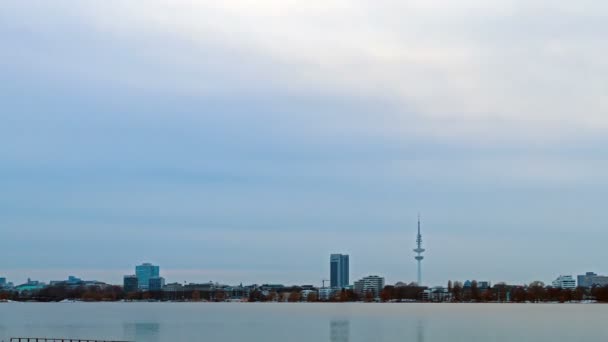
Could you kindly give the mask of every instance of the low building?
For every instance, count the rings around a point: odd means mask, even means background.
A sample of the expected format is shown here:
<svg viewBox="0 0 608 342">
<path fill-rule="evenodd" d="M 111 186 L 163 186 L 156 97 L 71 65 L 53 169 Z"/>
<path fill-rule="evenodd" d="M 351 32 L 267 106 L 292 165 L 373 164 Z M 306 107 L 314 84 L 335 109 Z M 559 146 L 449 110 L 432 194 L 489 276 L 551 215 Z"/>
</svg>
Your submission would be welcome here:
<svg viewBox="0 0 608 342">
<path fill-rule="evenodd" d="M 12 282 L 8 282 L 6 278 L 4 277 L 0 277 L 0 290 L 10 290 L 13 288 L 13 284 Z"/>
<path fill-rule="evenodd" d="M 163 291 L 172 292 L 182 291 L 184 290 L 184 286 L 182 284 L 175 282 L 173 283 L 166 284 L 163 288 Z"/>
<path fill-rule="evenodd" d="M 384 278 L 375 275 L 371 275 L 363 278 L 358 281 L 354 282 L 354 291 L 360 295 L 364 295 L 371 292 L 375 296 L 373 297 L 378 297 L 383 288 L 384 288 L 385 282 Z"/>
<path fill-rule="evenodd" d="M 327 300 L 331 299 L 331 298 L 336 291 L 337 290 L 328 287 L 324 287 L 319 289 L 319 295 L 318 293 L 319 300 Z"/>
<path fill-rule="evenodd" d="M 598 275 L 593 272 L 586 272 L 586 275 L 577 275 L 577 283 L 579 287 L 583 287 L 588 288 L 596 286 L 604 287 L 602 286 L 608 286 L 608 276 L 604 276 Z"/>
<path fill-rule="evenodd" d="M 488 281 L 480 281 L 472 280 L 474 281 L 468 280 L 466 280 L 463 284 L 463 289 L 470 289 L 472 288 L 474 283 L 476 283 L 478 289 L 487 289 L 491 287 L 491 283 Z"/>
<path fill-rule="evenodd" d="M 437 302 L 447 302 L 451 301 L 452 297 L 452 293 L 445 287 L 438 286 L 428 289 L 424 290 L 422 296 L 422 300 L 426 301 Z"/>
<path fill-rule="evenodd" d="M 15 287 L 15 290 L 19 292 L 19 293 L 30 292 L 30 293 L 37 292 L 46 287 L 46 284 L 42 282 L 32 280 L 28 278 L 28 280 L 26 283 L 19 285 Z"/>
<path fill-rule="evenodd" d="M 491 282 L 487 281 L 478 281 L 478 288 L 481 289 L 486 289 L 491 288 Z"/>
<path fill-rule="evenodd" d="M 136 275 L 125 275 L 123 279 L 123 288 L 124 292 L 128 293 L 137 292 L 139 288 L 138 283 L 138 279 Z"/>
<path fill-rule="evenodd" d="M 362 279 L 354 282 L 353 287 L 355 293 L 361 295 L 363 292 L 364 294 L 364 280 Z"/>
<path fill-rule="evenodd" d="M 69 288 L 76 288 L 81 286 L 88 287 L 93 286 L 102 287 L 106 287 L 110 285 L 99 281 L 93 280 L 83 280 L 80 278 L 73 276 L 69 276 L 67 280 L 62 280 L 50 281 L 50 286 L 63 286 Z"/>
<path fill-rule="evenodd" d="M 285 289 L 286 287 L 282 284 L 264 284 L 259 287 L 259 289 L 262 291 L 274 291 L 278 292 Z"/>
<path fill-rule="evenodd" d="M 572 276 L 570 275 L 560 275 L 557 279 L 552 282 L 552 285 L 554 288 L 569 289 L 571 290 L 576 289 L 576 282 Z"/>
<path fill-rule="evenodd" d="M 317 295 L 317 291 L 314 289 L 307 289 L 309 288 L 305 289 L 300 292 L 301 300 L 306 301 L 307 301 L 310 295 L 313 294 Z"/>
</svg>

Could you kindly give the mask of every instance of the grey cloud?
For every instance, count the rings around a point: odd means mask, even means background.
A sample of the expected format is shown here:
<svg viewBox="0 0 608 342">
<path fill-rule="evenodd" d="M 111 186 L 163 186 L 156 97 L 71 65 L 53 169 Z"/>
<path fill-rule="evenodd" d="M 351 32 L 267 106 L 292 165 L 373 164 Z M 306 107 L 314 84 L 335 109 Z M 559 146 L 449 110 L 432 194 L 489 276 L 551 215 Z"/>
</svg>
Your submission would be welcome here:
<svg viewBox="0 0 608 342">
<path fill-rule="evenodd" d="M 395 280 L 409 280 L 414 268 L 402 246 L 412 244 L 415 212 L 423 211 L 429 250 L 429 273 L 435 281 L 466 276 L 466 268 L 449 268 L 438 260 L 449 258 L 469 259 L 475 254 L 452 241 L 470 241 L 485 253 L 503 245 L 494 236 L 516 240 L 524 234 L 529 240 L 522 248 L 542 245 L 537 266 L 546 268 L 550 278 L 556 260 L 572 269 L 602 255 L 602 249 L 592 245 L 577 261 L 561 254 L 573 226 L 594 241 L 605 240 L 603 198 L 606 189 L 603 114 L 603 52 L 596 39 L 606 28 L 597 18 L 606 7 L 594 1 L 595 12 L 578 6 L 540 2 L 468 2 L 445 5 L 435 2 L 309 2 L 301 8 L 294 3 L 264 2 L 251 6 L 241 3 L 131 2 L 24 2 L 9 1 L 1 3 L 0 35 L 5 53 L 0 56 L 0 188 L 0 230 L 11 243 L 0 254 L 17 278 L 37 269 L 43 254 L 48 268 L 119 270 L 153 256 L 163 265 L 177 269 L 201 267 L 234 280 L 244 257 L 255 254 L 251 269 L 284 271 L 288 282 L 322 274 L 327 255 L 336 248 L 351 251 L 360 275 L 376 270 Z M 535 270 L 506 265 L 498 275 L 490 264 L 480 265 L 479 275 L 529 281 Z M 112 258 L 77 258 L 93 246 L 122 250 Z M 65 253 L 54 254 L 44 242 L 55 240 Z M 28 247 L 33 253 L 20 261 L 9 257 Z M 508 251 L 498 251 L 497 260 L 508 261 Z M 243 281 L 261 281 L 246 271 Z M 377 245 L 387 245 L 386 251 L 377 254 Z M 293 275 L 288 274 L 292 264 L 299 263 Z M 183 261 L 194 254 L 201 260 Z M 146 241 L 133 249 L 132 241 Z M 547 240 L 549 232 L 559 237 Z"/>
</svg>

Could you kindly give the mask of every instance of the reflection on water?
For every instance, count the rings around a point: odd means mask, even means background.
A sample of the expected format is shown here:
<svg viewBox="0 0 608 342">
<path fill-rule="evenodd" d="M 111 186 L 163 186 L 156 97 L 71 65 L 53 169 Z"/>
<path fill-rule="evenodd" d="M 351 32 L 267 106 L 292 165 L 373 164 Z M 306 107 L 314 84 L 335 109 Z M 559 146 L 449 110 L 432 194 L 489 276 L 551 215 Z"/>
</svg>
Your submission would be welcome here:
<svg viewBox="0 0 608 342">
<path fill-rule="evenodd" d="M 124 335 L 127 340 L 132 341 L 138 342 L 143 341 L 152 341 L 150 342 L 160 341 L 160 324 L 156 323 L 124 323 L 123 326 Z"/>
<path fill-rule="evenodd" d="M 347 320 L 330 320 L 330 342 L 348 342 L 350 333 L 350 322 Z"/>
<path fill-rule="evenodd" d="M 419 342 L 424 342 L 424 337 L 425 327 L 423 321 L 419 320 L 416 329 L 416 336 L 417 334 L 416 341 Z"/>
<path fill-rule="evenodd" d="M 507 305 L 503 304 L 402 304 L 320 303 L 307 305 L 283 303 L 279 304 L 265 303 L 256 304 L 216 303 L 195 304 L 190 303 L 9 303 L 0 305 L 0 340 L 7 342 L 7 336 L 47 336 L 97 338 L 107 340 L 131 340 L 139 342 L 178 342 L 182 341 L 237 342 L 429 342 L 479 342 L 500 341 L 533 342 L 543 341 L 562 342 L 569 341 L 608 342 L 608 305 L 538 304 Z"/>
</svg>

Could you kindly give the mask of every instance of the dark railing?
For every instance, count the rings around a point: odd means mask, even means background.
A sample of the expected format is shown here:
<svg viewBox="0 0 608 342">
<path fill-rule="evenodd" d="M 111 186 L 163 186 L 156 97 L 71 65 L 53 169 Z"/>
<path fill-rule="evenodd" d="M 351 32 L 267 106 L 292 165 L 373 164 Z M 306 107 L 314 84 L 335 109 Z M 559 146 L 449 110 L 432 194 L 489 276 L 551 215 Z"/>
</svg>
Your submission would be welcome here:
<svg viewBox="0 0 608 342">
<path fill-rule="evenodd" d="M 49 338 L 29 337 L 18 337 L 14 338 L 10 338 L 9 342 L 133 342 L 131 341 L 106 340 L 86 339 L 61 338 Z"/>
</svg>

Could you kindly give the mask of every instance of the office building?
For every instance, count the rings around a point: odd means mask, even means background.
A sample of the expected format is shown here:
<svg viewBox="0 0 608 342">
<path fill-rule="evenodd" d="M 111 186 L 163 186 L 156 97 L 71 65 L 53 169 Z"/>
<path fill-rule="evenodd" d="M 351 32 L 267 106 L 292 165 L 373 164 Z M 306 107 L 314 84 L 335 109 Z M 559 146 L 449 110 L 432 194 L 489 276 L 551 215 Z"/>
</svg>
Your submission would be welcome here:
<svg viewBox="0 0 608 342">
<path fill-rule="evenodd" d="M 481 289 L 486 289 L 491 288 L 491 283 L 488 281 L 478 281 L 478 288 Z"/>
<path fill-rule="evenodd" d="M 445 287 L 438 286 L 426 289 L 422 292 L 421 298 L 423 301 L 440 302 L 447 302 L 451 301 L 452 297 L 452 293 Z"/>
<path fill-rule="evenodd" d="M 139 288 L 138 285 L 138 279 L 136 275 L 125 275 L 123 281 L 123 288 L 124 292 L 128 293 L 137 292 Z"/>
<path fill-rule="evenodd" d="M 318 293 L 319 300 L 330 300 L 332 296 L 336 293 L 336 289 L 334 289 L 325 287 L 319 289 Z"/>
<path fill-rule="evenodd" d="M 46 287 L 46 284 L 42 282 L 32 280 L 28 278 L 26 283 L 16 286 L 14 289 L 20 293 L 27 292 L 33 293 L 38 291 Z"/>
<path fill-rule="evenodd" d="M 554 288 L 569 289 L 576 289 L 576 282 L 572 276 L 570 275 L 560 275 L 557 279 L 553 281 L 552 285 Z"/>
<path fill-rule="evenodd" d="M 466 280 L 463 284 L 463 288 L 466 289 L 471 289 L 474 283 L 475 282 L 477 283 L 477 288 L 480 289 L 486 289 L 491 287 L 491 283 L 489 281 L 474 281 Z"/>
<path fill-rule="evenodd" d="M 161 291 L 165 284 L 165 279 L 162 277 L 151 277 L 149 281 L 149 291 Z"/>
<path fill-rule="evenodd" d="M 136 266 L 136 274 L 138 281 L 138 288 L 141 290 L 148 290 L 149 288 L 151 278 L 159 277 L 159 266 L 156 266 L 149 263 L 144 263 L 141 265 Z"/>
<path fill-rule="evenodd" d="M 593 272 L 586 272 L 586 275 L 577 275 L 577 283 L 579 287 L 583 287 L 587 288 L 597 286 L 603 287 L 608 285 L 608 276 L 604 276 L 598 275 Z"/>
<path fill-rule="evenodd" d="M 331 254 L 330 259 L 330 287 L 339 289 L 344 288 L 349 285 L 349 256 L 341 254 Z"/>
<path fill-rule="evenodd" d="M 5 287 L 7 284 L 6 278 L 4 277 L 0 277 L 0 288 Z"/>
<path fill-rule="evenodd" d="M 384 278 L 378 276 L 372 275 L 363 278 L 359 280 L 354 283 L 354 291 L 360 295 L 364 295 L 371 292 L 375 296 L 373 297 L 378 297 L 381 292 L 384 288 L 385 282 Z"/>
<path fill-rule="evenodd" d="M 50 285 L 53 286 L 74 286 L 85 285 L 85 283 L 89 283 L 91 282 L 86 282 L 79 278 L 74 276 L 69 276 L 67 280 L 58 280 L 50 281 Z"/>
</svg>

